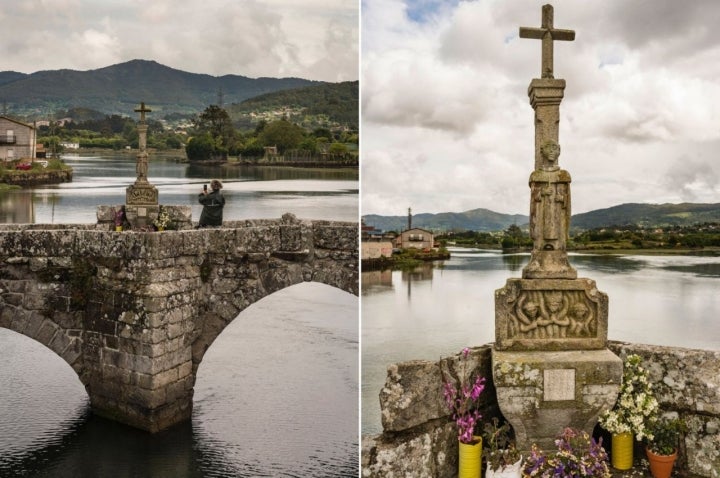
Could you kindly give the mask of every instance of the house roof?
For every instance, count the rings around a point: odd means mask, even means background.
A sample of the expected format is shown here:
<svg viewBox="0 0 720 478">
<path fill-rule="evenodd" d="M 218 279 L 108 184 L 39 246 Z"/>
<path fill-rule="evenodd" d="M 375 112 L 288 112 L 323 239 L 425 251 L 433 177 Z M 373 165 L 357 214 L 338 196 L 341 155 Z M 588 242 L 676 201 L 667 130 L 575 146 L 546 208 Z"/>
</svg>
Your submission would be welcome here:
<svg viewBox="0 0 720 478">
<path fill-rule="evenodd" d="M 33 129 L 35 129 L 33 125 L 22 122 L 9 117 L 0 115 L 0 119 L 4 119 L 11 122 L 27 127 Z"/>
<path fill-rule="evenodd" d="M 401 232 L 404 233 L 415 231 L 419 231 L 431 234 L 433 234 L 431 231 L 419 228 L 411 228 L 413 229 L 408 229 Z"/>
</svg>

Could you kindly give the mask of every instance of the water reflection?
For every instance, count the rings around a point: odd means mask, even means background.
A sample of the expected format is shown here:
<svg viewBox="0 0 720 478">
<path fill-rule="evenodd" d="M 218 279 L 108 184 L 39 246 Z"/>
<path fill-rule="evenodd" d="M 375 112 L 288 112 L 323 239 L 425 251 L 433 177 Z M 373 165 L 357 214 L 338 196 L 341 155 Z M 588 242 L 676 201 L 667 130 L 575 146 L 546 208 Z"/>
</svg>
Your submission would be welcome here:
<svg viewBox="0 0 720 478">
<path fill-rule="evenodd" d="M 391 272 L 391 283 L 384 275 L 381 287 L 362 272 L 363 285 L 368 281 L 372 286 L 363 289 L 362 319 L 363 347 L 362 405 L 363 409 L 362 434 L 372 434 L 381 432 L 377 395 L 385 380 L 389 364 L 405 360 L 434 360 L 456 352 L 464 347 L 484 344 L 494 341 L 494 290 L 504 286 L 508 278 L 518 277 L 530 254 L 503 255 L 497 251 L 451 249 L 451 260 L 445 261 L 442 268 L 424 269 L 418 276 L 397 271 Z M 720 322 L 716 318 L 720 312 L 720 256 L 669 256 L 589 254 L 571 254 L 570 263 L 578 270 L 578 276 L 595 280 L 598 288 L 609 295 L 609 338 L 615 340 L 716 350 L 720 349 Z"/>
<path fill-rule="evenodd" d="M 273 166 L 205 165 L 182 163 L 173 160 L 156 158 L 150 161 L 149 178 L 158 189 L 160 202 L 164 204 L 190 205 L 196 221 L 201 209 L 196 196 L 213 177 L 224 181 L 224 193 L 228 201 L 225 210 L 225 220 L 236 220 L 258 218 L 278 218 L 288 211 L 300 218 L 357 221 L 358 213 L 358 168 L 333 169 L 278 167 Z M 135 156 L 127 153 L 109 152 L 95 155 L 88 154 L 67 156 L 64 161 L 74 168 L 73 182 L 0 192 L 0 222 L 79 223 L 95 223 L 96 206 L 103 204 L 121 204 L 125 202 L 126 188 L 135 181 Z"/>
<path fill-rule="evenodd" d="M 11 194 L 8 192 L 0 192 L 0 223 L 30 223 L 34 222 L 34 210 L 32 196 L 21 194 Z"/>
<path fill-rule="evenodd" d="M 502 259 L 503 263 L 508 270 L 514 272 L 520 271 L 526 264 L 529 260 L 529 254 L 502 254 Z"/>
<path fill-rule="evenodd" d="M 87 395 L 72 368 L 48 349 L 22 335 L 0 328 L 0 477 L 121 477 L 136 478 L 255 477 L 356 476 L 359 462 L 357 434 L 358 412 L 358 298 L 323 284 L 305 283 L 278 292 L 244 310 L 209 349 L 198 370 L 192 420 L 153 435 L 93 415 L 89 410 Z"/>
<path fill-rule="evenodd" d="M 380 271 L 368 271 L 362 273 L 361 286 L 363 295 L 371 293 L 381 293 L 393 287 L 392 280 L 392 270 L 388 269 Z"/>
</svg>

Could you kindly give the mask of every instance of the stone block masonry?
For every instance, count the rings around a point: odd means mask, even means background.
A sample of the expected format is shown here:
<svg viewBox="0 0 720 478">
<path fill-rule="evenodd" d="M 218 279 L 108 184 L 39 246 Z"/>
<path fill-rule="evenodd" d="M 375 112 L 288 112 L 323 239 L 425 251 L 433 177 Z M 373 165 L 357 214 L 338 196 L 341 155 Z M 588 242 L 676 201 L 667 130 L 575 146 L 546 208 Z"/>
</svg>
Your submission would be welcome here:
<svg viewBox="0 0 720 478">
<path fill-rule="evenodd" d="M 217 229 L 152 232 L 113 232 L 105 224 L 68 226 L 18 225 L 0 226 L 0 326 L 20 332 L 48 346 L 73 367 L 88 391 L 93 412 L 154 433 L 190 417 L 195 373 L 207 349 L 230 322 L 246 307 L 276 291 L 304 281 L 320 282 L 358 295 L 358 223 L 299 220 L 289 214 L 278 220 L 237 221 Z"/>
<path fill-rule="evenodd" d="M 385 386 L 380 393 L 383 429 L 382 435 L 362 437 L 362 477 L 388 478 L 401 476 L 450 478 L 457 475 L 457 442 L 456 427 L 442 401 L 440 367 L 438 362 L 412 361 L 389 365 Z M 650 371 L 656 394 L 663 410 L 676 412 L 686 421 L 689 429 L 682 442 L 681 453 L 676 467 L 678 471 L 709 478 L 720 478 L 720 352 L 625 343 L 609 341 L 608 347 L 611 351 L 623 358 L 630 354 L 639 354 L 643 359 L 643 363 Z M 488 378 L 487 389 L 481 394 L 483 422 L 499 415 L 495 384 L 492 380 L 492 343 L 471 350 L 471 360 L 475 364 L 473 370 Z M 535 377 L 529 372 L 525 380 L 544 380 L 544 376 Z M 457 361 L 458 357 L 443 360 Z M 561 386 L 557 393 L 564 393 Z"/>
</svg>

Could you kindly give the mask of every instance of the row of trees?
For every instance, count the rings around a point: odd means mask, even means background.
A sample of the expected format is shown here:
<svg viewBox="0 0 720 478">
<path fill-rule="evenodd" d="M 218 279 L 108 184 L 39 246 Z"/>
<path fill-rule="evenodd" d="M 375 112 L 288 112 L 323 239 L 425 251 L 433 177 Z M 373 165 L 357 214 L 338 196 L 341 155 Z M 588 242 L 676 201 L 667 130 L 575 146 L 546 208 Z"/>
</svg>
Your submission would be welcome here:
<svg viewBox="0 0 720 478">
<path fill-rule="evenodd" d="M 194 120 L 193 135 L 188 141 L 186 150 L 189 160 L 225 159 L 228 155 L 256 158 L 265 156 L 265 147 L 275 147 L 279 156 L 294 150 L 299 150 L 314 154 L 322 152 L 343 156 L 348 154 L 351 148 L 356 147 L 358 142 L 358 134 L 343 132 L 335 134 L 324 128 L 319 128 L 309 132 L 285 119 L 269 122 L 261 120 L 253 130 L 245 133 L 235 129 L 228 113 L 217 105 L 212 105 L 207 108 Z"/>
<path fill-rule="evenodd" d="M 673 226 L 661 228 L 654 227 L 650 228 L 634 225 L 618 227 L 598 228 L 582 231 L 571 237 L 567 247 L 574 249 L 615 249 L 638 248 L 669 248 L 682 247 L 687 248 L 720 247 L 720 223 L 707 222 L 690 226 Z M 489 232 L 467 231 L 442 234 L 435 237 L 440 241 L 454 241 L 458 246 L 475 247 L 500 247 L 504 249 L 521 248 L 531 248 L 533 243 L 528 233 L 515 224 L 500 232 Z"/>
<path fill-rule="evenodd" d="M 216 105 L 211 105 L 193 119 L 191 127 L 182 133 L 165 128 L 162 122 L 152 119 L 148 120 L 148 147 L 162 150 L 186 148 L 188 159 L 198 161 L 216 159 L 225 159 L 229 156 L 259 158 L 264 156 L 266 147 L 275 146 L 279 156 L 294 152 L 293 157 L 312 157 L 320 153 L 328 153 L 337 157 L 357 155 L 358 132 L 332 131 L 320 127 L 310 132 L 284 119 L 270 122 L 262 120 L 252 130 L 242 131 L 236 128 L 226 110 Z M 69 122 L 62 126 L 55 124 L 39 128 L 38 140 L 51 152 L 60 152 L 62 142 L 77 142 L 81 148 L 94 148 L 121 149 L 138 147 L 137 122 L 132 118 L 116 115 L 110 115 L 103 118 L 88 119 L 78 122 Z"/>
</svg>

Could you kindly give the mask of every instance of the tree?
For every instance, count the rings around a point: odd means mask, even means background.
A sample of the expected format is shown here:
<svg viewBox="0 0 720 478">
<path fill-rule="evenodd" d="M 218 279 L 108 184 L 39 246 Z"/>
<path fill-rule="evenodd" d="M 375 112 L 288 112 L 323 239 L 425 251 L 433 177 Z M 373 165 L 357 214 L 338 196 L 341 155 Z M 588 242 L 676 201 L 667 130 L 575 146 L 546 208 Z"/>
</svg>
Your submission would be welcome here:
<svg viewBox="0 0 720 478">
<path fill-rule="evenodd" d="M 235 140 L 235 131 L 230 118 L 226 110 L 216 105 L 209 105 L 195 120 L 194 126 L 198 134 L 210 134 L 218 148 L 225 148 L 226 150 L 234 146 Z"/>
<path fill-rule="evenodd" d="M 213 157 L 215 153 L 215 144 L 210 134 L 206 134 L 194 137 L 189 140 L 186 147 L 186 153 L 189 160 L 194 161 L 200 161 L 209 159 Z"/>
<path fill-rule="evenodd" d="M 303 130 L 298 126 L 286 120 L 279 120 L 268 124 L 263 130 L 258 137 L 258 141 L 264 146 L 277 146 L 279 154 L 283 154 L 286 150 L 296 148 L 304 138 Z"/>
</svg>

